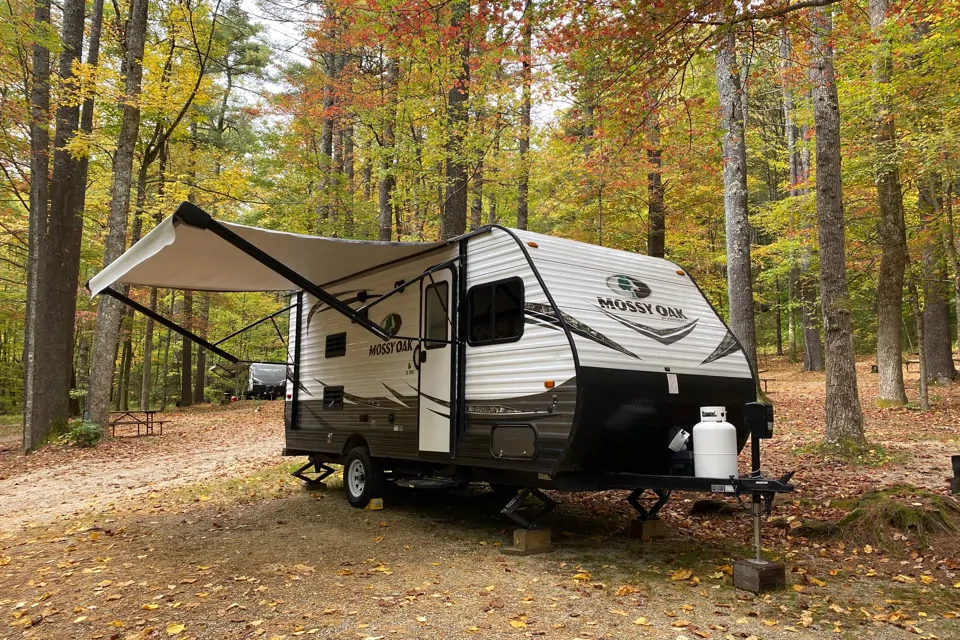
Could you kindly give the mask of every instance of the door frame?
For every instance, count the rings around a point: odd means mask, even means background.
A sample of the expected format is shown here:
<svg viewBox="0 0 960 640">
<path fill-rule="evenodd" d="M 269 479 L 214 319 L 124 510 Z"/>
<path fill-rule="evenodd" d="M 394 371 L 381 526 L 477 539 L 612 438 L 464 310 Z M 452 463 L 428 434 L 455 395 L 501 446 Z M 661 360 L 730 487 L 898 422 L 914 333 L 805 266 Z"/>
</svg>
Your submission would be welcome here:
<svg viewBox="0 0 960 640">
<path fill-rule="evenodd" d="M 462 268 L 458 269 L 456 261 L 434 273 L 450 273 L 448 296 L 448 316 L 450 355 L 449 445 L 448 452 L 423 451 L 419 449 L 421 422 L 419 408 L 417 413 L 418 455 L 426 459 L 450 460 L 456 457 L 458 427 L 461 423 L 464 412 L 464 402 L 459 392 L 463 387 L 462 381 L 463 361 L 462 356 L 463 346 L 461 327 L 464 323 L 460 312 L 462 308 L 463 291 L 461 274 Z M 422 340 L 425 332 L 424 312 L 425 292 L 428 286 L 435 285 L 436 281 L 432 274 L 420 279 L 419 312 L 419 343 L 414 356 L 418 360 L 425 344 Z M 422 388 L 422 363 L 417 362 L 417 376 L 418 394 Z M 420 403 L 425 402 L 421 396 Z"/>
</svg>

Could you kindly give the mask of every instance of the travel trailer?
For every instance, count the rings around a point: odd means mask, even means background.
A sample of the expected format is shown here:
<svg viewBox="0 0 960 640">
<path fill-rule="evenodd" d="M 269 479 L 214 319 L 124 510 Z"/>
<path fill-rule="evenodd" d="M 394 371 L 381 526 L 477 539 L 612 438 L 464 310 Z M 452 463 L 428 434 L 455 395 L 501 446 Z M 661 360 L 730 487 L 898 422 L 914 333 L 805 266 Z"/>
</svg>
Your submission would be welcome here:
<svg viewBox="0 0 960 640">
<path fill-rule="evenodd" d="M 322 478 L 332 463 L 343 464 L 346 496 L 358 508 L 380 495 L 387 480 L 416 485 L 480 481 L 535 493 L 544 488 L 577 491 L 617 488 L 657 490 L 663 502 L 671 489 L 771 495 L 791 488 L 784 482 L 762 479 L 758 466 L 739 474 L 735 458 L 753 429 L 754 439 L 772 434 L 772 409 L 756 401 L 756 377 L 739 343 L 685 269 L 668 260 L 492 225 L 450 240 L 427 243 L 373 242 L 305 236 L 216 221 L 188 202 L 88 283 L 91 294 L 107 294 L 122 300 L 234 363 L 235 357 L 115 291 L 114 283 L 212 291 L 288 291 L 290 295 L 284 456 L 306 456 Z M 696 468 L 715 454 L 731 462 L 722 476 L 706 476 Z M 713 422 L 709 436 L 696 437 L 702 423 Z"/>
<path fill-rule="evenodd" d="M 249 364 L 246 394 L 246 398 L 265 399 L 272 400 L 283 396 L 286 388 L 287 368 L 286 364 L 275 364 L 258 362 Z"/>
</svg>

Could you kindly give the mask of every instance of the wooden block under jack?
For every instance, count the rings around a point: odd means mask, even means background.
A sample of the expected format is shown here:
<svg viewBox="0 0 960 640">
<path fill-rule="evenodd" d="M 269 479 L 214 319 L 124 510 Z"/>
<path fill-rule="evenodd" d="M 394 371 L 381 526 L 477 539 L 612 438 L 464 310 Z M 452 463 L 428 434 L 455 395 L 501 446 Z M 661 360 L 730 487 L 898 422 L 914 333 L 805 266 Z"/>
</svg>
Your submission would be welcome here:
<svg viewBox="0 0 960 640">
<path fill-rule="evenodd" d="M 513 546 L 501 549 L 502 553 L 508 555 L 519 555 L 523 556 L 550 552 L 554 550 L 551 537 L 551 529 L 547 528 L 545 529 L 515 529 L 513 532 Z"/>
<path fill-rule="evenodd" d="M 666 537 L 665 522 L 657 518 L 644 520 L 637 518 L 631 521 L 629 532 L 630 537 L 639 538 L 643 540 L 648 540 Z"/>
<path fill-rule="evenodd" d="M 758 561 L 751 559 L 742 559 L 735 562 L 733 568 L 734 587 L 757 594 L 785 588 L 785 567 L 782 563 L 763 561 Z"/>
</svg>

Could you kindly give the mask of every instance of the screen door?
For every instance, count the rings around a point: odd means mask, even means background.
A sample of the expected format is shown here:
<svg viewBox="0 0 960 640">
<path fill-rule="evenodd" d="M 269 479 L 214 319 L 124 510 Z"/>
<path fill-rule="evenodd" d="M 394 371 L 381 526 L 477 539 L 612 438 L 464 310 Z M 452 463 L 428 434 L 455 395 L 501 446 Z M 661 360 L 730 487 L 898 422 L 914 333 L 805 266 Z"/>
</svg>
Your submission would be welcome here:
<svg viewBox="0 0 960 640">
<path fill-rule="evenodd" d="M 426 278 L 421 281 L 421 336 L 423 340 L 415 355 L 420 361 L 419 450 L 431 452 L 450 452 L 451 438 L 452 401 L 451 394 L 452 387 L 454 326 L 454 280 L 452 270 L 444 270 L 433 274 L 433 278 Z"/>
</svg>

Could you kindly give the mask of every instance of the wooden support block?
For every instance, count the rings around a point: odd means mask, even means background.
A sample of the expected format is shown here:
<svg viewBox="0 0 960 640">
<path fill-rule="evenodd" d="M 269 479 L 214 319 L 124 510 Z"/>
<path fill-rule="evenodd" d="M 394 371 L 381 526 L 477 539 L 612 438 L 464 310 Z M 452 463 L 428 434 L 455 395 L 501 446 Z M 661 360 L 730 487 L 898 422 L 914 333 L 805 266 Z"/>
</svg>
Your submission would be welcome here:
<svg viewBox="0 0 960 640">
<path fill-rule="evenodd" d="M 735 562 L 733 568 L 734 587 L 757 594 L 784 588 L 785 584 L 785 566 L 781 563 L 742 559 Z"/>
<path fill-rule="evenodd" d="M 654 519 L 642 520 L 637 518 L 631 521 L 629 532 L 630 537 L 639 538 L 645 541 L 665 537 L 666 533 L 664 521 L 656 518 Z"/>
<path fill-rule="evenodd" d="M 547 529 L 515 529 L 513 533 L 513 546 L 501 549 L 501 553 L 508 555 L 529 555 L 553 551 L 553 547 L 551 537 L 551 531 L 548 527 Z"/>
</svg>

